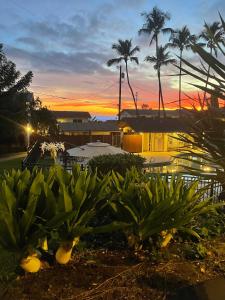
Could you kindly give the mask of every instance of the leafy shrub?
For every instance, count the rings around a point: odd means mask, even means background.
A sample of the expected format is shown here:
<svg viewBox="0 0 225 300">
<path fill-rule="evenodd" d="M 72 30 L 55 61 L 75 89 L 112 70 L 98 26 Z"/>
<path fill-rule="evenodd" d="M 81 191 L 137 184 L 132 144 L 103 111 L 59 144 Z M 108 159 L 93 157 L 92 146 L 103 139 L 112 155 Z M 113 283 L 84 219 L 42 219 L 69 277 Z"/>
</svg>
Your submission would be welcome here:
<svg viewBox="0 0 225 300">
<path fill-rule="evenodd" d="M 214 212 L 216 207 L 222 204 L 211 204 L 211 199 L 200 200 L 205 191 L 197 189 L 198 185 L 197 181 L 186 187 L 183 179 L 173 177 L 169 183 L 166 178 L 156 177 L 151 177 L 148 182 L 139 183 L 135 182 L 135 178 L 129 177 L 123 178 L 121 175 L 112 173 L 112 195 L 110 203 L 115 215 L 116 220 L 127 223 L 128 227 L 126 227 L 124 231 L 127 237 L 128 242 L 132 248 L 142 248 L 144 243 L 148 242 L 154 236 L 161 237 L 161 247 L 166 246 L 178 230 L 187 232 L 200 238 L 198 234 L 193 230 L 191 225 L 196 218 L 200 215 L 209 212 Z"/>
<path fill-rule="evenodd" d="M 71 213 L 67 220 L 61 224 L 58 230 L 61 241 L 72 241 L 74 238 L 79 237 L 93 229 L 87 225 L 96 213 L 96 209 L 98 209 L 104 204 L 108 186 L 109 176 L 105 176 L 102 180 L 97 177 L 97 172 L 91 174 L 87 169 L 82 171 L 79 165 L 75 165 L 71 174 L 61 168 L 52 168 L 48 183 L 49 187 L 45 197 L 53 200 L 56 206 L 56 214 L 61 213 Z"/>
<path fill-rule="evenodd" d="M 107 177 L 99 182 L 96 174 L 91 174 L 86 171 L 81 172 L 78 166 L 75 166 L 71 175 L 60 167 L 54 167 L 46 172 L 35 170 L 31 173 L 29 170 L 7 172 L 0 178 L 0 246 L 5 250 L 16 254 L 18 263 L 24 268 L 23 260 L 34 260 L 39 264 L 38 260 L 34 254 L 46 238 L 50 236 L 53 231 L 57 229 L 59 241 L 73 241 L 74 237 L 78 237 L 85 233 L 87 229 L 87 224 L 95 213 L 97 203 L 102 199 L 102 195 L 106 188 L 107 182 Z"/>
<path fill-rule="evenodd" d="M 104 247 L 110 249 L 122 249 L 127 248 L 127 240 L 125 235 L 123 231 L 123 226 L 128 227 L 123 223 L 115 223 L 115 214 L 113 210 L 110 205 L 106 205 L 101 209 L 97 211 L 95 216 L 92 220 L 90 224 L 93 227 L 98 227 L 98 231 L 105 231 L 101 233 L 93 233 L 84 236 L 84 240 L 88 247 L 94 248 L 99 247 Z M 148 180 L 148 177 L 144 174 L 139 172 L 136 168 L 132 167 L 131 169 L 126 171 L 126 173 L 124 177 L 118 173 L 112 172 L 109 179 L 109 188 L 108 193 L 106 198 L 109 199 L 116 192 L 114 184 L 117 182 L 124 181 L 123 188 L 126 189 L 128 185 L 132 182 L 133 183 L 139 184 Z M 117 227 L 114 225 L 120 225 Z M 116 230 L 117 228 L 116 232 L 111 232 Z"/>
<path fill-rule="evenodd" d="M 210 199 L 201 200 L 205 190 L 198 190 L 198 181 L 187 187 L 182 179 L 173 177 L 170 181 L 159 176 L 148 177 L 142 174 L 137 169 L 132 168 L 123 176 L 113 171 L 102 178 L 97 176 L 97 171 L 81 170 L 79 166 L 75 165 L 70 173 L 57 165 L 46 171 L 30 170 L 5 172 L 0 179 L 0 248 L 16 255 L 18 263 L 26 270 L 21 260 L 29 258 L 37 261 L 33 254 L 37 252 L 39 256 L 44 255 L 40 249 L 44 241 L 48 239 L 50 247 L 58 248 L 56 255 L 57 262 L 64 264 L 69 261 L 74 245 L 78 243 L 81 237 L 88 235 L 86 242 L 93 242 L 97 245 L 109 245 L 112 249 L 115 239 L 119 239 L 117 245 L 124 247 L 128 243 L 132 248 L 139 249 L 146 245 L 157 245 L 166 246 L 173 237 L 176 232 L 180 231 L 190 233 L 199 239 L 201 221 L 199 216 L 210 212 L 214 212 L 216 207 L 224 204 L 212 204 Z M 103 243 L 97 241 L 98 237 L 103 238 Z"/>
<path fill-rule="evenodd" d="M 55 228 L 61 217 L 65 218 L 65 215 L 58 215 L 56 219 L 54 205 L 49 198 L 45 197 L 44 191 L 48 189 L 48 185 L 45 181 L 44 174 L 40 171 L 34 170 L 32 173 L 27 170 L 22 171 L 18 170 L 17 171 L 13 170 L 12 172 L 6 172 L 0 180 L 0 247 L 8 251 L 16 254 L 18 261 L 29 255 L 34 253 L 40 244 L 40 240 L 44 238 L 51 229 Z"/>
<path fill-rule="evenodd" d="M 143 169 L 145 160 L 143 157 L 137 155 L 131 154 L 116 154 L 114 155 L 102 155 L 92 158 L 89 162 L 89 167 L 93 170 L 97 169 L 100 175 L 101 174 L 106 174 L 110 171 L 114 171 L 120 173 L 121 175 L 125 175 L 127 170 L 129 170 L 133 167 L 135 167 L 139 171 Z"/>
</svg>

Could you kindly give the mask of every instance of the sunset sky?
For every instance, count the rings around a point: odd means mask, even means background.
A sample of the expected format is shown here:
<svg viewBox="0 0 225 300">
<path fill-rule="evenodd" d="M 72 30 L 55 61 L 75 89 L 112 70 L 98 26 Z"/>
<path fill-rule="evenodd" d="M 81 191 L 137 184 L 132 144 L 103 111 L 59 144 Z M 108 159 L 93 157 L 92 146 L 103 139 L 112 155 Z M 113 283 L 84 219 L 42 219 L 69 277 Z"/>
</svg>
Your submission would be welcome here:
<svg viewBox="0 0 225 300">
<path fill-rule="evenodd" d="M 225 17 L 225 0 L 190 0 L 186 1 L 176 0 L 88 0 L 0 0 L 1 5 L 0 16 L 0 42 L 4 44 L 5 52 L 9 58 L 15 62 L 22 73 L 32 70 L 34 74 L 33 81 L 30 90 L 34 92 L 35 96 L 39 96 L 45 105 L 54 110 L 76 110 L 89 111 L 93 116 L 104 117 L 115 117 L 117 112 L 118 92 L 118 69 L 115 67 L 107 68 L 106 61 L 116 56 L 110 46 L 119 39 L 132 39 L 134 46 L 139 45 L 142 51 L 138 54 L 140 65 L 130 64 L 130 78 L 134 91 L 138 93 L 139 108 L 144 102 L 153 108 L 157 108 L 157 99 L 158 89 L 156 73 L 152 65 L 144 62 L 145 55 L 154 55 L 155 45 L 149 46 L 149 38 L 145 36 L 138 36 L 138 31 L 144 22 L 141 12 L 150 11 L 155 5 L 171 14 L 171 21 L 167 22 L 167 27 L 178 28 L 187 25 L 192 33 L 199 34 L 205 21 L 210 23 L 218 19 L 218 10 Z M 176 101 L 178 97 L 178 78 L 163 76 L 163 90 L 167 108 L 176 108 L 176 103 L 169 103 Z M 125 81 L 122 92 L 123 108 L 133 108 L 133 103 Z M 186 76 L 183 80 L 183 91 L 191 95 L 195 92 L 189 84 L 192 80 Z M 176 69 L 172 66 L 163 69 L 163 75 L 176 74 Z M 198 58 L 188 51 L 183 54 L 198 65 Z M 161 36 L 159 42 L 163 44 L 168 41 L 168 36 Z M 172 50 L 173 55 L 178 54 Z"/>
</svg>

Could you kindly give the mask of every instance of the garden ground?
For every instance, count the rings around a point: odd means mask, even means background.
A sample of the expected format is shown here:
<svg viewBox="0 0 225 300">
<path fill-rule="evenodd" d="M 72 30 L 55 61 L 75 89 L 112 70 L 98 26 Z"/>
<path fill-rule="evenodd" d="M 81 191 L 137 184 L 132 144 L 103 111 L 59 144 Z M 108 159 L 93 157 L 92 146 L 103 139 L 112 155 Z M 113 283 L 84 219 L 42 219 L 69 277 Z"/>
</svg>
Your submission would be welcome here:
<svg viewBox="0 0 225 300">
<path fill-rule="evenodd" d="M 147 252 L 111 251 L 103 249 L 95 250 L 86 250 L 80 253 L 75 252 L 72 261 L 66 266 L 55 265 L 51 267 L 47 266 L 40 272 L 34 275 L 30 274 L 20 277 L 8 288 L 1 289 L 1 300 L 11 300 L 15 299 L 26 300 L 30 299 L 35 300 L 59 300 L 116 299 L 148 299 L 161 300 L 170 299 L 181 288 L 187 286 L 196 284 L 225 274 L 225 237 L 205 242 L 204 247 L 208 247 L 205 259 L 196 258 L 193 247 L 186 243 L 175 243 L 171 245 L 169 250 L 153 253 Z"/>
</svg>

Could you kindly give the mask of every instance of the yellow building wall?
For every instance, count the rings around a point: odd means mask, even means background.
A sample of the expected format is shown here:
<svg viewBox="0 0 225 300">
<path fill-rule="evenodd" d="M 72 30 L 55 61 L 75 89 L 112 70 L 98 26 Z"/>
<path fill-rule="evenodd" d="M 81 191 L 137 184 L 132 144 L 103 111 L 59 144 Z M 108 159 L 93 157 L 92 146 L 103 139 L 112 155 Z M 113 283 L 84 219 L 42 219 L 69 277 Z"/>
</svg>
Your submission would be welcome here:
<svg viewBox="0 0 225 300">
<path fill-rule="evenodd" d="M 176 139 L 174 139 L 179 137 L 179 133 L 141 133 L 142 137 L 142 152 L 160 152 L 177 151 L 185 146 L 184 143 Z"/>
</svg>

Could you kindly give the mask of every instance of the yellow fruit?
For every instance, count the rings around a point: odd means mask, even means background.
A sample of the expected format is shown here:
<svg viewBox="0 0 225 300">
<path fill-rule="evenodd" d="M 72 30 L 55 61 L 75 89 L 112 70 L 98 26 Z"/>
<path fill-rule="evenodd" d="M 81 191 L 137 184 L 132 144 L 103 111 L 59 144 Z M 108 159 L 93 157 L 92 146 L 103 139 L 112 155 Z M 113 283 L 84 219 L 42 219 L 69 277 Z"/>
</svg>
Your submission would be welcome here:
<svg viewBox="0 0 225 300">
<path fill-rule="evenodd" d="M 34 273 L 38 272 L 41 266 L 41 264 L 40 260 L 36 257 L 32 255 L 33 256 L 28 256 L 28 257 L 23 259 L 20 264 L 20 265 L 25 271 L 30 273 Z"/>
<path fill-rule="evenodd" d="M 72 248 L 68 249 L 67 250 L 64 246 L 60 246 L 57 251 L 56 254 L 56 261 L 60 264 L 67 264 L 71 258 L 72 250 Z"/>
</svg>

